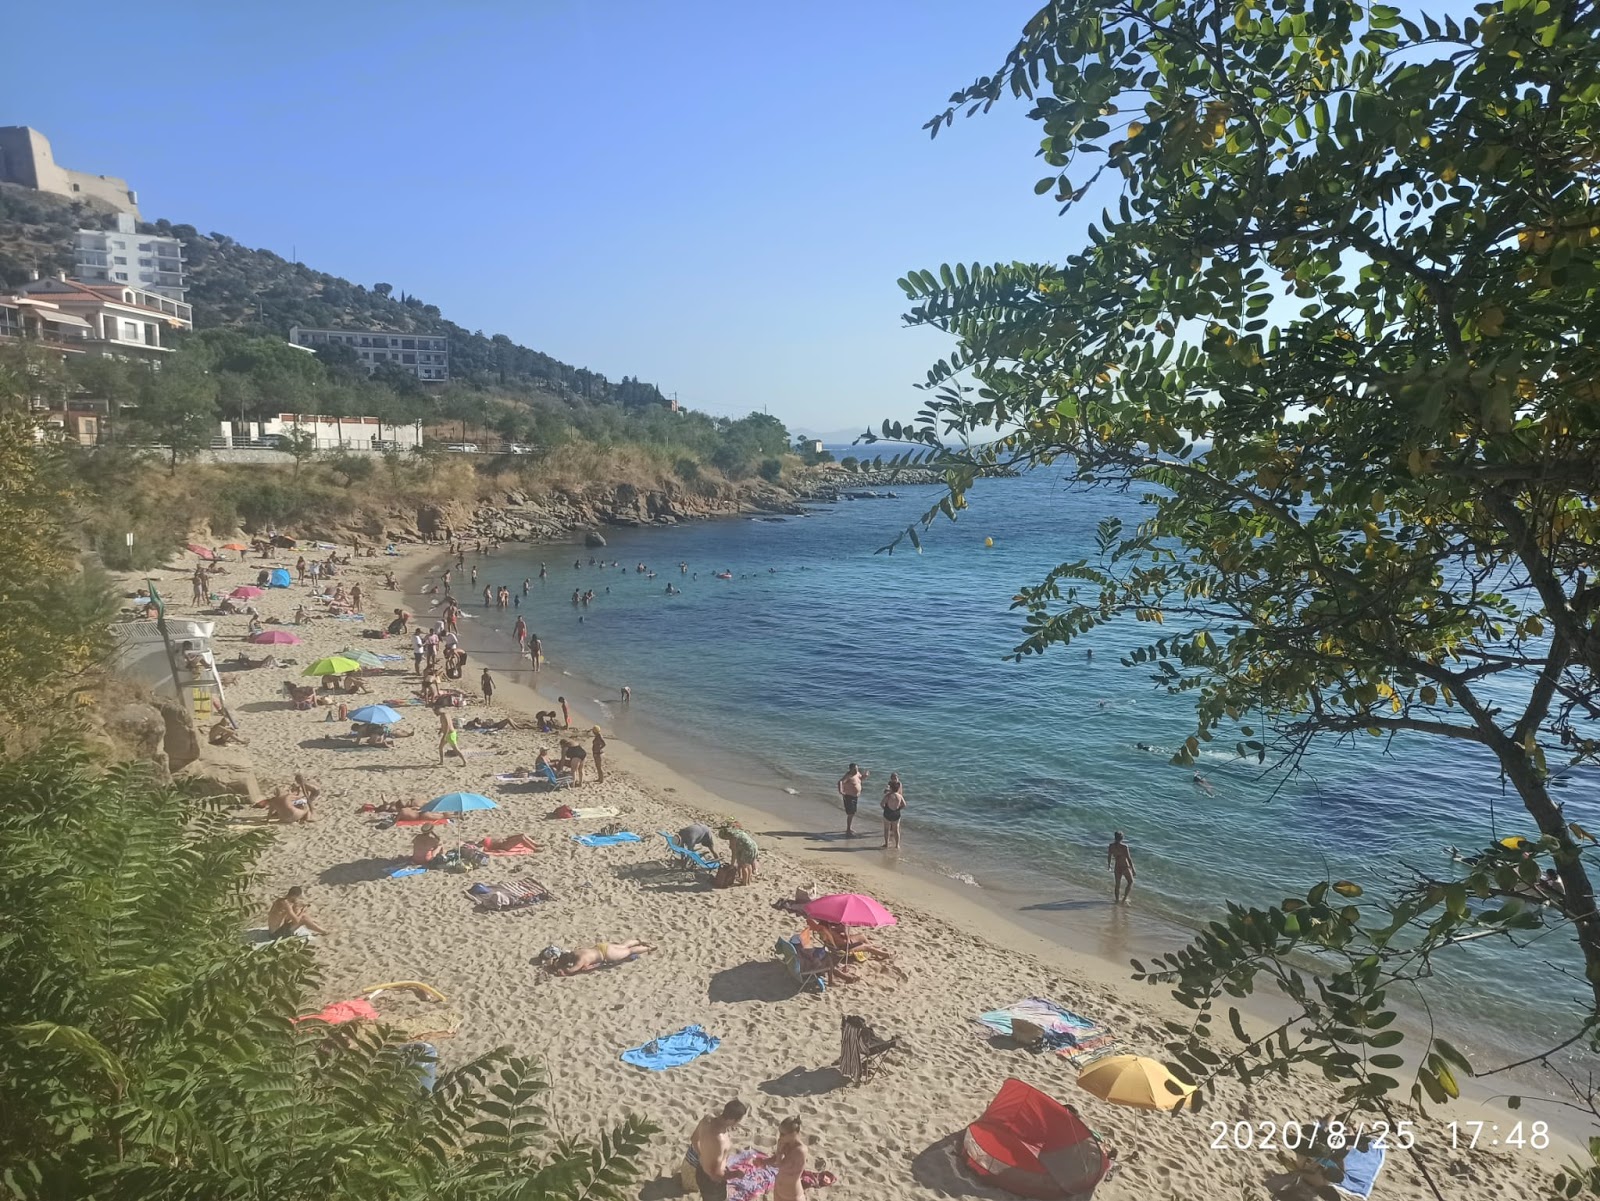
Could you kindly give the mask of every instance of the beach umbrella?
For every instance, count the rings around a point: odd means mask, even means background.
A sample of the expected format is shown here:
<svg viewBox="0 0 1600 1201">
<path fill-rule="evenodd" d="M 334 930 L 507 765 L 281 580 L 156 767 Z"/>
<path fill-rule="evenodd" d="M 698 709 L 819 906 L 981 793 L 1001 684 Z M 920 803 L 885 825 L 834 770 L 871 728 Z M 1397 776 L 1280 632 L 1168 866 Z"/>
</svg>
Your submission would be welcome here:
<svg viewBox="0 0 1600 1201">
<path fill-rule="evenodd" d="M 1119 1055 L 1100 1060 L 1082 1071 L 1076 1080 L 1079 1086 L 1107 1101 L 1136 1108 L 1166 1110 L 1173 1108 L 1194 1091 L 1194 1086 L 1182 1084 L 1160 1063 L 1144 1056 Z"/>
<path fill-rule="evenodd" d="M 215 560 L 217 557 L 214 551 L 209 548 L 196 543 L 187 543 L 185 549 L 195 554 L 202 560 Z"/>
<path fill-rule="evenodd" d="M 237 552 L 249 549 L 247 544 L 235 541 L 222 544 L 219 549 L 223 549 Z"/>
<path fill-rule="evenodd" d="M 386 665 L 381 658 L 371 651 L 361 650 L 344 649 L 336 652 L 337 656 L 351 660 L 359 664 L 362 668 L 371 669 L 381 669 Z"/>
<path fill-rule="evenodd" d="M 249 641 L 258 644 L 270 644 L 293 645 L 300 644 L 301 640 L 297 635 L 285 630 L 264 630 L 249 636 Z"/>
<path fill-rule="evenodd" d="M 495 802 L 480 794 L 465 792 L 453 792 L 436 798 L 421 807 L 420 813 L 456 813 L 499 808 Z"/>
<path fill-rule="evenodd" d="M 232 590 L 229 595 L 232 599 L 254 599 L 265 594 L 263 589 L 252 585 L 241 585 Z"/>
<path fill-rule="evenodd" d="M 390 725 L 402 721 L 404 716 L 391 707 L 381 704 L 374 704 L 361 707 L 349 712 L 348 717 L 352 721 L 378 725 Z"/>
<path fill-rule="evenodd" d="M 361 665 L 354 661 L 337 655 L 317 660 L 303 671 L 302 676 L 317 676 L 340 675 L 361 670 Z"/>
<path fill-rule="evenodd" d="M 819 921 L 838 925 L 864 927 L 886 927 L 897 923 L 896 917 L 876 900 L 863 894 L 847 893 L 822 896 L 804 904 L 801 908 L 806 915 Z"/>
</svg>

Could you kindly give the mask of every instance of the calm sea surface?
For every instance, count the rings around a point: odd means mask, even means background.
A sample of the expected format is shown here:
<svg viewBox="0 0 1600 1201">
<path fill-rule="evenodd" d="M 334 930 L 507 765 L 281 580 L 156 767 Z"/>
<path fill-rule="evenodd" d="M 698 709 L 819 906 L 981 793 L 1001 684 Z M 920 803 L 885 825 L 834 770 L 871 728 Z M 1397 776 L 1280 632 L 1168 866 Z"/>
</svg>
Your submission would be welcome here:
<svg viewBox="0 0 1600 1201">
<path fill-rule="evenodd" d="M 834 782 L 851 759 L 871 770 L 859 825 L 880 840 L 876 798 L 891 769 L 905 780 L 907 850 L 935 870 L 986 889 L 1057 898 L 1060 922 L 1106 922 L 1105 910 L 1070 901 L 1106 893 L 1105 847 L 1114 828 L 1125 831 L 1138 863 L 1137 910 L 1188 927 L 1217 914 L 1224 899 L 1273 903 L 1331 875 L 1372 884 L 1404 876 L 1407 863 L 1445 873 L 1447 843 L 1469 847 L 1531 828 L 1514 796 L 1504 794 L 1490 758 L 1469 745 L 1415 736 L 1403 743 L 1318 748 L 1302 776 L 1286 784 L 1233 755 L 1231 737 L 1204 749 L 1201 767 L 1215 794 L 1207 795 L 1167 758 L 1192 728 L 1191 698 L 1157 692 L 1145 668 L 1122 666 L 1119 658 L 1152 630 L 1131 624 L 1098 632 L 1072 648 L 1018 664 L 1005 661 L 1021 626 L 1008 604 L 1018 588 L 1062 561 L 1094 556 L 1094 525 L 1106 514 L 1137 522 L 1143 509 L 1135 497 L 1069 490 L 1059 475 L 1040 471 L 1020 480 L 981 481 L 960 524 L 936 524 L 919 555 L 906 545 L 892 555 L 874 553 L 939 497 L 937 488 L 900 487 L 898 499 L 845 502 L 785 521 L 740 520 L 610 534 L 605 550 L 510 547 L 482 562 L 484 583 L 534 581 L 528 601 L 507 616 L 486 612 L 460 590 L 487 637 L 523 612 L 562 679 L 543 673 L 541 685 L 605 715 L 622 737 L 692 768 L 700 755 L 752 785 L 792 790 L 791 803 L 814 822 L 837 804 Z M 1529 956 L 1480 943 L 1442 967 L 1448 1003 L 1486 1057 L 1555 1031 L 1581 989 L 1532 968 Z M 1600 829 L 1600 790 L 1593 774 L 1568 776 L 1560 792 L 1571 817 Z M 676 730 L 683 719 L 711 732 L 712 746 L 690 744 Z M 574 588 L 599 593 L 587 608 L 571 605 Z M 634 692 L 629 712 L 616 711 L 621 684 Z M 1550 957 L 1571 963 L 1565 944 L 1548 947 Z M 511 668 L 509 655 L 489 657 L 492 666 Z M 621 567 L 590 567 L 594 554 Z"/>
</svg>

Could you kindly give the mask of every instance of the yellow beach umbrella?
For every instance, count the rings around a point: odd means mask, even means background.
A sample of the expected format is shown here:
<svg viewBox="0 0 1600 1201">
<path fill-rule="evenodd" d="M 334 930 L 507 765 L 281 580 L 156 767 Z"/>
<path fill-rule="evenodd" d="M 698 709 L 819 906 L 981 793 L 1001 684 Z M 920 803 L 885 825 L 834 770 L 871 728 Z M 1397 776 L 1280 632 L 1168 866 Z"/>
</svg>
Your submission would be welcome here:
<svg viewBox="0 0 1600 1201">
<path fill-rule="evenodd" d="M 338 655 L 334 655 L 317 661 L 304 670 L 302 676 L 316 676 L 339 675 L 360 671 L 363 666 L 357 661 Z"/>
<path fill-rule="evenodd" d="M 1173 1108 L 1194 1091 L 1194 1086 L 1182 1084 L 1159 1062 L 1142 1056 L 1120 1055 L 1100 1060 L 1081 1072 L 1077 1082 L 1079 1086 L 1107 1101 L 1137 1108 L 1164 1110 Z M 1175 1092 L 1168 1086 L 1169 1082 L 1180 1091 Z"/>
</svg>

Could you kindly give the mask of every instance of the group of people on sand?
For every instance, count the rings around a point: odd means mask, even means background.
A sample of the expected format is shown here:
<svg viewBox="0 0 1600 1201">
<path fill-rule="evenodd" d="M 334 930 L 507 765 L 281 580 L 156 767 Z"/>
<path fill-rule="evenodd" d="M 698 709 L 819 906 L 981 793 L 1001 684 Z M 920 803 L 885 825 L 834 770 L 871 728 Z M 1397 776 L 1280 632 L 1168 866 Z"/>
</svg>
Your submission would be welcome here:
<svg viewBox="0 0 1600 1201">
<path fill-rule="evenodd" d="M 774 1201 L 804 1201 L 806 1184 L 832 1183 L 832 1177 L 824 1173 L 812 1173 L 807 1169 L 808 1153 L 799 1117 L 788 1117 L 780 1123 L 773 1152 L 769 1155 L 760 1155 L 740 1166 L 729 1165 L 733 1156 L 732 1137 L 749 1111 L 741 1100 L 732 1099 L 720 1111 L 702 1118 L 691 1133 L 679 1170 L 680 1185 L 684 1192 L 707 1200 L 727 1201 L 729 1181 L 735 1180 L 747 1167 L 772 1167 L 776 1174 L 770 1195 Z"/>
<path fill-rule="evenodd" d="M 883 793 L 881 805 L 883 824 L 883 847 L 888 848 L 899 848 L 902 844 L 901 836 L 903 815 L 907 805 L 902 782 L 897 772 L 891 772 Z M 851 761 L 836 787 L 842 801 L 846 822 L 846 837 L 856 837 L 853 825 L 858 809 L 864 783 L 870 773 Z"/>
</svg>

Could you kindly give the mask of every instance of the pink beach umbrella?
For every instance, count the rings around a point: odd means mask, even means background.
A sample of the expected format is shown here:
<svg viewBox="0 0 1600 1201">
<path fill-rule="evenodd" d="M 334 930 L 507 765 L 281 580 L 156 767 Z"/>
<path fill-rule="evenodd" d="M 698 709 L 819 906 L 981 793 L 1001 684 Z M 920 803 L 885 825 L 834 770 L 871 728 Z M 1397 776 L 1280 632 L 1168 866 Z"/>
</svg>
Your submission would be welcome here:
<svg viewBox="0 0 1600 1201">
<path fill-rule="evenodd" d="M 819 921 L 840 925 L 862 927 L 884 927 L 897 924 L 897 918 L 876 900 L 865 894 L 827 894 L 801 906 L 806 915 Z"/>
<path fill-rule="evenodd" d="M 264 595 L 264 590 L 254 586 L 242 585 L 232 590 L 229 594 L 230 598 L 246 600 L 253 599 Z"/>
<path fill-rule="evenodd" d="M 185 546 L 188 551 L 197 555 L 200 559 L 209 561 L 217 559 L 215 552 L 209 548 L 196 543 L 190 543 Z"/>
<path fill-rule="evenodd" d="M 301 640 L 294 634 L 284 630 L 263 630 L 249 637 L 250 642 L 260 644 L 274 644 L 293 645 L 300 644 Z"/>
</svg>

